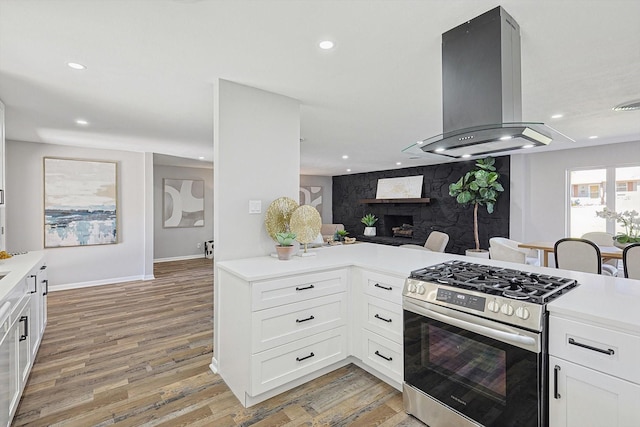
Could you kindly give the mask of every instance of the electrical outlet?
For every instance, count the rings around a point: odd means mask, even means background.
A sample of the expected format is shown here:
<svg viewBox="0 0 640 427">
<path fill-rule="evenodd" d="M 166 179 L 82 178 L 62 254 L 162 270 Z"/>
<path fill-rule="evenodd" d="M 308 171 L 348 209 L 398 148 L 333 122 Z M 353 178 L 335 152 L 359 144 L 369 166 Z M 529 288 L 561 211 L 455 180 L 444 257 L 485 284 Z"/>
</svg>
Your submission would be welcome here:
<svg viewBox="0 0 640 427">
<path fill-rule="evenodd" d="M 201 248 L 201 244 L 199 241 L 197 244 L 197 248 L 200 249 Z"/>
</svg>

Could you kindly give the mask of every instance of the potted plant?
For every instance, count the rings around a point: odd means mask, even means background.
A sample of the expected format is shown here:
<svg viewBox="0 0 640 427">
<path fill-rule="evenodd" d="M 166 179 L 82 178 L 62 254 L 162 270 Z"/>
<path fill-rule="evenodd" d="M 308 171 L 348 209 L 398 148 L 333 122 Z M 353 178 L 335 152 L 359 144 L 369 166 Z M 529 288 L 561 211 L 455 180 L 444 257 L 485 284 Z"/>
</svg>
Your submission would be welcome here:
<svg viewBox="0 0 640 427">
<path fill-rule="evenodd" d="M 369 213 L 368 214 L 364 216 L 361 220 L 362 223 L 365 224 L 365 228 L 364 233 L 365 236 L 376 236 L 376 227 L 373 225 L 379 220 L 373 214 Z"/>
<path fill-rule="evenodd" d="M 345 237 L 349 234 L 349 232 L 345 230 L 337 230 L 337 232 L 338 238 L 340 242 L 343 242 Z"/>
<path fill-rule="evenodd" d="M 504 191 L 503 187 L 498 181 L 500 176 L 495 167 L 495 159 L 491 157 L 476 160 L 475 168 L 468 172 L 457 181 L 449 186 L 449 192 L 450 196 L 455 197 L 457 202 L 462 205 L 472 205 L 473 209 L 475 249 L 471 249 L 466 252 L 472 255 L 483 254 L 478 256 L 484 256 L 488 257 L 488 251 L 481 249 L 478 234 L 478 221 L 477 216 L 479 206 L 485 206 L 489 214 L 493 213 L 495 204 L 500 193 Z"/>
<path fill-rule="evenodd" d="M 293 255 L 295 251 L 295 247 L 292 245 L 296 237 L 297 237 L 295 233 L 289 232 L 278 232 L 275 236 L 277 241 L 279 244 L 275 246 L 278 257 L 278 259 L 283 260 L 289 260 Z"/>
<path fill-rule="evenodd" d="M 640 242 L 640 219 L 639 214 L 636 210 L 618 213 L 605 207 L 602 211 L 597 211 L 596 215 L 607 220 L 614 220 L 624 226 L 624 232 L 619 233 L 614 236 L 614 243 L 617 247 L 622 248 L 631 244 Z"/>
</svg>

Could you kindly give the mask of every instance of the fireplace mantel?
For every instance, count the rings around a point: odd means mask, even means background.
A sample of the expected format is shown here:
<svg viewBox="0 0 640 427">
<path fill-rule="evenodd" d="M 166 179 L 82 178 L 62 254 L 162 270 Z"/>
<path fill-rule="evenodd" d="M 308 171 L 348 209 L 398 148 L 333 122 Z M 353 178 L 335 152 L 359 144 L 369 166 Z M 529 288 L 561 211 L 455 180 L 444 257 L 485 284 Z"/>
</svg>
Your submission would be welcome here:
<svg viewBox="0 0 640 427">
<path fill-rule="evenodd" d="M 360 199 L 357 201 L 361 204 L 379 204 L 400 203 L 408 203 L 425 204 L 429 204 L 431 199 L 429 198 L 397 198 L 395 199 Z"/>
</svg>

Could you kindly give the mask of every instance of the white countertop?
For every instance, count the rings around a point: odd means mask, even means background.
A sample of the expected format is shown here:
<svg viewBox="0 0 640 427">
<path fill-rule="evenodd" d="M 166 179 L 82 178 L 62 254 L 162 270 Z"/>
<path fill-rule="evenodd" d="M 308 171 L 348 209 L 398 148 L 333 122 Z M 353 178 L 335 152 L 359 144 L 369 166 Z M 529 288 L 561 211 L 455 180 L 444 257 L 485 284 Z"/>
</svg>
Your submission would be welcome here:
<svg viewBox="0 0 640 427">
<path fill-rule="evenodd" d="M 15 255 L 11 258 L 3 260 L 0 260 L 0 275 L 7 275 L 0 280 L 0 301 L 2 301 L 9 293 L 29 272 L 37 263 L 41 261 L 44 255 L 43 251 L 34 251 L 23 254 Z"/>
<path fill-rule="evenodd" d="M 581 285 L 547 305 L 548 309 L 551 313 L 579 318 L 595 323 L 640 335 L 640 281 L 543 267 L 539 267 L 443 253 L 439 253 L 368 243 L 309 249 L 318 255 L 309 257 L 296 257 L 286 262 L 270 256 L 225 261 L 216 263 L 217 267 L 238 276 L 247 281 L 256 281 L 328 269 L 355 266 L 405 278 L 413 270 L 455 259 L 576 279 Z"/>
</svg>

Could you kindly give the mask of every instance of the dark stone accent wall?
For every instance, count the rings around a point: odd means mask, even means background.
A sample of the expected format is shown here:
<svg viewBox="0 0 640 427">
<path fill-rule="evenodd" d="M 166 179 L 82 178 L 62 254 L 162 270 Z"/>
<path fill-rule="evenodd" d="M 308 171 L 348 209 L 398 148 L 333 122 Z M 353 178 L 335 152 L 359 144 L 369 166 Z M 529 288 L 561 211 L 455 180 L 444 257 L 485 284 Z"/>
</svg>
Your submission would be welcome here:
<svg viewBox="0 0 640 427">
<path fill-rule="evenodd" d="M 374 241 L 380 243 L 397 245 L 408 243 L 423 245 L 432 230 L 443 231 L 451 237 L 445 252 L 463 254 L 465 250 L 475 247 L 473 236 L 473 206 L 464 207 L 458 204 L 448 193 L 449 184 L 455 182 L 475 165 L 475 161 L 464 161 L 437 165 L 423 166 L 333 177 L 333 223 L 343 223 L 351 236 L 363 241 Z M 510 156 L 496 157 L 496 167 L 501 176 L 499 180 L 505 189 L 498 199 L 493 214 L 488 214 L 485 207 L 480 207 L 478 212 L 480 247 L 488 250 L 488 238 L 496 236 L 509 237 L 509 221 L 510 199 L 509 183 L 510 171 Z M 423 175 L 423 197 L 431 198 L 431 204 L 415 203 L 391 204 L 360 204 L 359 199 L 375 199 L 378 179 L 411 176 Z M 385 215 L 405 215 L 414 217 L 414 235 L 412 239 L 384 236 L 385 223 L 383 223 Z M 376 225 L 378 238 L 369 239 L 363 236 L 364 226 L 360 221 L 366 213 L 372 213 L 379 219 Z"/>
</svg>

